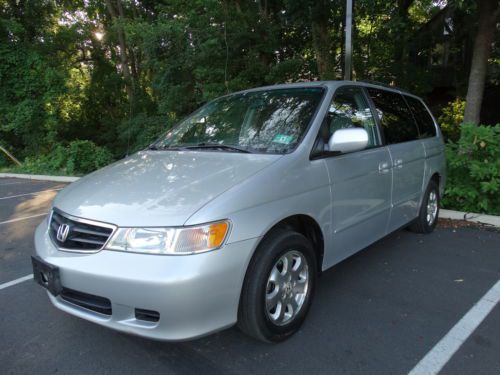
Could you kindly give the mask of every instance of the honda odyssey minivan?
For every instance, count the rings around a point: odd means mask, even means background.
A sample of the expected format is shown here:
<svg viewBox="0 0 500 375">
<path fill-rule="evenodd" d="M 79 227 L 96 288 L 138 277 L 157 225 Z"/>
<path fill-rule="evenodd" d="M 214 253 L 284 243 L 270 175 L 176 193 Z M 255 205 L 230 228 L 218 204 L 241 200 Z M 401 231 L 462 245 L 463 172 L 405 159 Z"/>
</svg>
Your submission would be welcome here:
<svg viewBox="0 0 500 375">
<path fill-rule="evenodd" d="M 161 340 L 185 340 L 208 334 L 237 324 L 242 331 L 262 341 L 281 341 L 296 332 L 304 320 L 311 304 L 319 274 L 393 231 L 406 227 L 420 233 L 431 233 L 437 222 L 440 198 L 446 182 L 443 139 L 435 120 L 422 100 L 415 96 L 399 90 L 361 82 L 333 81 L 280 85 L 258 88 L 231 94 L 211 101 L 180 122 L 146 149 L 84 177 L 62 190 L 55 199 L 49 216 L 35 231 L 36 254 L 32 259 L 35 280 L 47 289 L 50 301 L 59 309 L 92 322 L 124 332 Z"/>
</svg>

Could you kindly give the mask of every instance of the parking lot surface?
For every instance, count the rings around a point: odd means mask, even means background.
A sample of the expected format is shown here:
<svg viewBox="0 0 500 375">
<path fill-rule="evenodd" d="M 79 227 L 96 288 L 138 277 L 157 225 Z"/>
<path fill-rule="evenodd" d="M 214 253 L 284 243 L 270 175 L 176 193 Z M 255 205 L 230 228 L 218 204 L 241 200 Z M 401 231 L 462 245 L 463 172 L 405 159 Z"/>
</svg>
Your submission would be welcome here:
<svg viewBox="0 0 500 375">
<path fill-rule="evenodd" d="M 154 374 L 278 374 L 405 374 L 418 367 L 419 362 L 442 341 L 448 346 L 447 334 L 465 318 L 465 328 L 470 326 L 467 314 L 500 279 L 500 234 L 490 231 L 466 228 L 456 229 L 438 228 L 432 235 L 419 235 L 403 230 L 396 232 L 329 270 L 323 274 L 308 318 L 300 331 L 288 341 L 274 345 L 260 343 L 246 337 L 234 328 L 193 341 L 178 343 L 156 342 L 112 331 L 61 312 L 51 305 L 44 290 L 31 280 L 19 281 L 31 273 L 30 256 L 33 252 L 33 232 L 48 211 L 53 197 L 65 184 L 0 178 L 0 374 Z M 442 374 L 500 374 L 500 306 L 485 298 L 492 308 L 477 324 L 452 356 L 443 362 Z"/>
</svg>

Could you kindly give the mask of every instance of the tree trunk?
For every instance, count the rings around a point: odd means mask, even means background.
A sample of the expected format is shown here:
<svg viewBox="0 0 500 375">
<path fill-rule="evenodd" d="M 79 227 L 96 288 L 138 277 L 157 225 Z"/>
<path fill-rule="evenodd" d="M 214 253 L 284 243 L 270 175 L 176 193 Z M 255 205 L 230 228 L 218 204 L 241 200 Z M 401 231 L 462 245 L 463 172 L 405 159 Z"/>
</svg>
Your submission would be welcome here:
<svg viewBox="0 0 500 375">
<path fill-rule="evenodd" d="M 312 23 L 311 27 L 313 47 L 317 64 L 319 75 L 321 80 L 335 79 L 335 73 L 333 67 L 331 50 L 332 44 L 329 32 L 329 25 L 330 5 L 328 1 L 322 0 L 317 0 L 314 5 L 311 12 Z"/>
<path fill-rule="evenodd" d="M 499 9 L 497 0 L 479 0 L 478 16 L 479 22 L 473 49 L 473 54 L 470 71 L 469 78 L 464 117 L 464 122 L 479 124 L 480 120 L 480 114 L 486 77 L 488 61 L 495 32 L 497 18 L 499 13 Z"/>
<path fill-rule="evenodd" d="M 120 24 L 117 29 L 118 38 L 119 46 L 119 54 L 122 72 L 125 83 L 127 94 L 131 103 L 133 102 L 134 92 L 134 84 L 133 80 L 131 76 L 127 53 L 127 49 L 125 39 L 125 35 L 123 29 Z M 106 0 L 106 5 L 111 16 L 112 20 L 116 22 L 120 18 L 124 19 L 124 14 L 122 5 L 121 0 L 116 0 L 116 4 L 118 9 L 118 13 L 111 0 Z"/>
<path fill-rule="evenodd" d="M 407 49 L 406 47 L 408 38 L 409 12 L 409 8 L 415 0 L 398 0 L 397 16 L 400 24 L 403 26 L 396 30 L 394 41 L 394 50 L 393 54 L 394 62 L 394 79 L 398 84 L 405 81 L 405 68 L 407 64 L 406 58 L 407 54 Z"/>
</svg>

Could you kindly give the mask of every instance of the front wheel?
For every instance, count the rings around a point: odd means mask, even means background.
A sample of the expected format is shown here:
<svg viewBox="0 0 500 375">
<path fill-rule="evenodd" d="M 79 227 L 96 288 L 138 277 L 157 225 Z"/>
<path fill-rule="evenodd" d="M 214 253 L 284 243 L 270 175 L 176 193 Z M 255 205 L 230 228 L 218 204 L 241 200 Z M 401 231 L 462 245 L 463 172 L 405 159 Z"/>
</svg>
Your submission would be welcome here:
<svg viewBox="0 0 500 375">
<path fill-rule="evenodd" d="M 289 230 L 277 229 L 268 235 L 259 246 L 248 268 L 244 283 L 240 302 L 238 322 L 239 328 L 247 334 L 262 341 L 273 342 L 281 341 L 289 337 L 299 329 L 305 318 L 311 302 L 316 282 L 317 270 L 315 253 L 311 244 L 303 235 Z"/>
<path fill-rule="evenodd" d="M 416 220 L 410 227 L 411 230 L 418 233 L 431 233 L 434 229 L 437 223 L 438 218 L 439 214 L 439 205 L 440 201 L 439 188 L 435 181 L 431 180 L 429 183 L 423 199 L 418 218 Z"/>
</svg>

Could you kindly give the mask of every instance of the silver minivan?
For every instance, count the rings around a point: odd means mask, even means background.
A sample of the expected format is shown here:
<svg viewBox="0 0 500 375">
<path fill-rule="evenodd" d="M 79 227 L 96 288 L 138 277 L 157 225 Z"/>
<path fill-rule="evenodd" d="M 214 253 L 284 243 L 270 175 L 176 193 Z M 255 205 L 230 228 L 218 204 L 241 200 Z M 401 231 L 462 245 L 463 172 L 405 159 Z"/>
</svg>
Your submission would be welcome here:
<svg viewBox="0 0 500 375">
<path fill-rule="evenodd" d="M 62 190 L 55 199 L 49 216 L 35 231 L 36 254 L 32 259 L 35 280 L 47 289 L 50 300 L 58 308 L 71 314 L 120 331 L 160 340 L 183 340 L 198 337 L 237 324 L 243 332 L 263 341 L 281 341 L 296 332 L 304 320 L 312 301 L 319 273 L 399 228 L 408 227 L 419 233 L 431 233 L 437 222 L 440 198 L 446 181 L 443 139 L 435 120 L 421 99 L 399 90 L 361 82 L 332 81 L 280 85 L 247 90 L 219 98 L 206 104 L 166 133 L 147 149 L 84 177 Z"/>
</svg>

